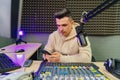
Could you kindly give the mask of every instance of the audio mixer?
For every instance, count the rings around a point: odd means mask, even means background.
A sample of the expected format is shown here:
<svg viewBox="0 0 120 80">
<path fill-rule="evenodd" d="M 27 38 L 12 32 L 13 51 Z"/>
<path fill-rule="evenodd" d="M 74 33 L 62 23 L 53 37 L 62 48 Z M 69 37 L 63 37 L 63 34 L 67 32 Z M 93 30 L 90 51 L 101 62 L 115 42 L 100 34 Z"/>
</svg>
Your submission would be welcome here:
<svg viewBox="0 0 120 80">
<path fill-rule="evenodd" d="M 95 65 L 96 64 L 90 63 L 56 63 L 46 62 L 42 62 L 40 68 L 39 66 L 39 70 L 36 72 L 36 76 L 35 80 L 110 80 L 98 70 L 100 68 Z"/>
</svg>

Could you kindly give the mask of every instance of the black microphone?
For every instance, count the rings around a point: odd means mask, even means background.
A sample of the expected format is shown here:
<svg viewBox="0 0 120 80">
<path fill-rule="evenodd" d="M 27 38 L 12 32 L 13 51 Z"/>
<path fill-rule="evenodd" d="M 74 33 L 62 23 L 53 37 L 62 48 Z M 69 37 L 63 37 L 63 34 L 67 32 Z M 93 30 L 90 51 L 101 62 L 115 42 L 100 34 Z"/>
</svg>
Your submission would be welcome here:
<svg viewBox="0 0 120 80">
<path fill-rule="evenodd" d="M 85 33 L 80 33 L 78 36 L 78 38 L 80 42 L 82 47 L 87 46 L 87 43 L 86 38 L 84 34 Z"/>
<path fill-rule="evenodd" d="M 81 19 L 80 23 L 81 21 L 80 26 L 78 26 L 76 27 L 77 37 L 78 38 L 80 43 L 82 47 L 87 46 L 86 35 L 86 34 L 83 29 L 83 25 L 87 22 L 87 12 L 85 11 L 83 12 L 82 13 Z"/>
<path fill-rule="evenodd" d="M 83 31 L 83 27 L 84 23 L 81 23 L 80 26 L 78 26 L 76 27 L 77 37 L 78 38 L 80 43 L 82 47 L 87 46 L 86 35 L 87 34 Z"/>
</svg>

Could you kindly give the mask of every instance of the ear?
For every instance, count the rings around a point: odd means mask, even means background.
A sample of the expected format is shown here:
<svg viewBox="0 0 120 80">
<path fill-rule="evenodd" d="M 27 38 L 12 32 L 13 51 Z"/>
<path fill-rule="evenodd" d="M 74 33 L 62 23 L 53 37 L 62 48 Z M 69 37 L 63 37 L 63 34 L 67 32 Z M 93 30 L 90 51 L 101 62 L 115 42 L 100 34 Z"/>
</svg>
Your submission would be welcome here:
<svg viewBox="0 0 120 80">
<path fill-rule="evenodd" d="M 70 19 L 70 23 L 73 25 L 74 24 L 74 20 L 72 19 Z"/>
</svg>

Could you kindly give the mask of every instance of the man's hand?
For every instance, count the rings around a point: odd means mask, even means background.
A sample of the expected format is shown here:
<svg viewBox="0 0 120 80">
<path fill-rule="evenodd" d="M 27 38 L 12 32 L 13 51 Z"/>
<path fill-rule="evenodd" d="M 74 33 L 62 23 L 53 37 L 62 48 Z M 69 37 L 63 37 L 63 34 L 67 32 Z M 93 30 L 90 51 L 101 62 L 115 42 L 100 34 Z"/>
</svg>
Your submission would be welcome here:
<svg viewBox="0 0 120 80">
<path fill-rule="evenodd" d="M 60 56 L 62 55 L 58 52 L 55 52 L 50 55 L 47 54 L 43 55 L 44 59 L 47 59 L 49 63 L 50 62 L 59 62 L 60 60 Z"/>
</svg>

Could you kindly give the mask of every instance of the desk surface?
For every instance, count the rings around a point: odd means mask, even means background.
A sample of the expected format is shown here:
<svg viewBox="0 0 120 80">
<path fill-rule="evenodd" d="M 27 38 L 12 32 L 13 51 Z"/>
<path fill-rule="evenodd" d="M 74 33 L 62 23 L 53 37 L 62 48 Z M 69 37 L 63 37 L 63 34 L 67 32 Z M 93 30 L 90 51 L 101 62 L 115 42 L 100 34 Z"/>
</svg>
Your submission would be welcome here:
<svg viewBox="0 0 120 80">
<path fill-rule="evenodd" d="M 95 64 L 99 67 L 99 71 L 101 72 L 111 80 L 120 80 L 114 76 L 107 71 L 106 70 L 104 66 L 103 67 L 103 62 L 92 62 Z M 32 71 L 36 72 L 38 69 L 41 63 L 41 61 L 33 61 L 33 63 L 30 67 L 26 68 L 23 68 L 19 69 L 19 70 L 27 72 L 32 72 Z"/>
<path fill-rule="evenodd" d="M 2 51 L 0 51 L 1 52 L 5 53 L 15 61 L 20 64 L 20 62 L 22 66 L 25 60 L 30 58 L 38 49 L 41 45 L 41 43 L 28 43 L 26 44 L 22 44 L 18 45 L 14 44 L 1 48 L 6 50 Z M 32 72 L 36 72 L 38 69 L 41 63 L 41 61 L 33 61 L 32 65 L 30 67 L 26 68 L 23 67 L 19 69 L 12 71 L 9 72 L 18 72 L 16 71 L 20 72 L 18 71 Z M 119 80 L 119 79 L 115 77 L 107 71 L 106 70 L 104 66 L 103 67 L 103 62 L 94 62 L 94 64 L 95 64 L 99 67 L 99 71 L 100 71 L 105 75 L 111 80 Z M 21 49 L 21 48 L 25 50 L 25 52 L 21 53 L 15 53 L 16 48 L 17 49 Z"/>
<path fill-rule="evenodd" d="M 104 66 L 104 62 L 94 62 L 94 64 L 95 64 L 99 67 L 99 71 L 103 73 L 105 75 L 111 80 L 120 80 L 120 79 L 117 78 L 107 71 Z"/>
<path fill-rule="evenodd" d="M 9 56 L 13 61 L 21 65 L 23 65 L 23 64 L 25 61 L 26 60 L 30 58 L 41 46 L 43 44 L 39 43 L 30 43 L 24 44 L 25 43 L 21 44 L 18 45 L 14 44 L 1 48 L 1 49 L 5 49 L 0 52 L 2 52 Z M 15 51 L 20 49 L 24 49 L 25 51 L 24 52 L 16 53 Z"/>
</svg>

